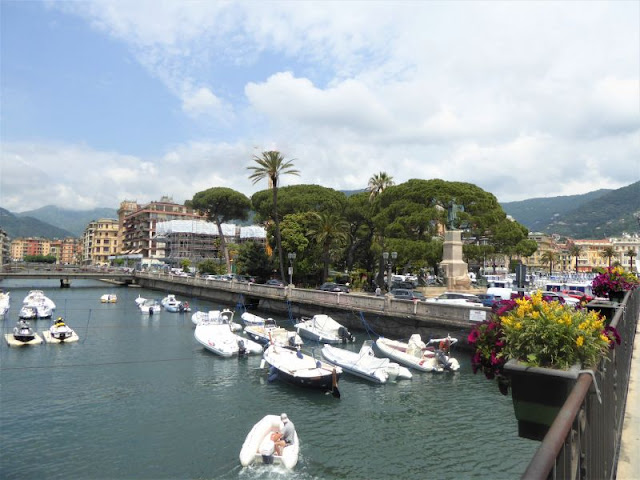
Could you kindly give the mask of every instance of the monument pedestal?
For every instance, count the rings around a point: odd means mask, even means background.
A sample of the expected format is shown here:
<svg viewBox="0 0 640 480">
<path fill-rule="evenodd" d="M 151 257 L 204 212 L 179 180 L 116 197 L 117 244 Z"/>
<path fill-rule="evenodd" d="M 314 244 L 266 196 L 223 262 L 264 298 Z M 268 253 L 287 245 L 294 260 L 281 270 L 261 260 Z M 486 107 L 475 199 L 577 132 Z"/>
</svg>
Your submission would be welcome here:
<svg viewBox="0 0 640 480">
<path fill-rule="evenodd" d="M 444 274 L 446 284 L 448 289 L 466 289 L 470 287 L 471 281 L 468 275 L 468 264 L 462 260 L 462 251 L 461 230 L 449 230 L 445 232 L 445 238 L 443 248 L 443 260 L 439 265 Z"/>
</svg>

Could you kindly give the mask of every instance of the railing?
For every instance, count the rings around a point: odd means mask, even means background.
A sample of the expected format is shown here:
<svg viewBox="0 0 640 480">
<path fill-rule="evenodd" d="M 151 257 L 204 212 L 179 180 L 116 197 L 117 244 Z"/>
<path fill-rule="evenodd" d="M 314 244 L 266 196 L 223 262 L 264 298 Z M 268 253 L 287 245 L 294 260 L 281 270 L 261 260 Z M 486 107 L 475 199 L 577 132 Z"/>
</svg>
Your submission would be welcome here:
<svg viewBox="0 0 640 480">
<path fill-rule="evenodd" d="M 581 374 L 572 392 L 556 418 L 522 477 L 528 480 L 551 479 L 615 479 L 629 382 L 634 339 L 640 311 L 640 289 L 627 293 L 621 307 L 612 309 L 608 313 L 612 319 L 610 325 L 617 329 L 622 339 L 621 344 L 615 347 L 592 375 L 585 373 Z"/>
<path fill-rule="evenodd" d="M 469 327 L 474 322 L 486 319 L 491 309 L 484 307 L 468 307 L 460 305 L 438 304 L 406 300 L 397 300 L 389 296 L 378 297 L 370 294 L 348 293 L 336 293 L 310 289 L 288 287 L 279 287 L 248 283 L 178 276 L 167 273 L 143 272 L 136 272 L 135 277 L 140 279 L 163 280 L 195 287 L 207 287 L 249 297 L 256 297 L 295 303 L 314 305 L 321 305 L 325 307 L 362 312 L 367 312 L 391 316 L 407 317 L 445 323 L 449 326 Z"/>
</svg>

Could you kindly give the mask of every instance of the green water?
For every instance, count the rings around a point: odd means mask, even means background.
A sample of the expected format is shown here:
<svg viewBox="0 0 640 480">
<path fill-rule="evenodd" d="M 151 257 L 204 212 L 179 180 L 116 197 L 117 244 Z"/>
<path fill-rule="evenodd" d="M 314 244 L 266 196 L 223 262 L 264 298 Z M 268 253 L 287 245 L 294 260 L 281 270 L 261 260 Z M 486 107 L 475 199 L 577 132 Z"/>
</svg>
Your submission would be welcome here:
<svg viewBox="0 0 640 480">
<path fill-rule="evenodd" d="M 496 385 L 471 372 L 467 353 L 452 351 L 462 365 L 461 372 L 439 375 L 414 372 L 413 379 L 380 386 L 346 375 L 340 381 L 341 399 L 277 382 L 267 383 L 267 371 L 260 367 L 260 357 L 222 359 L 204 350 L 194 339 L 190 314 L 163 312 L 155 316 L 141 315 L 133 300 L 139 295 L 160 299 L 168 292 L 120 288 L 93 281 L 75 281 L 70 289 L 58 289 L 55 280 L 31 284 L 18 280 L 0 286 L 11 293 L 11 309 L 2 323 L 3 333 L 9 332 L 17 321 L 19 306 L 30 288 L 40 288 L 57 303 L 56 316 L 61 314 L 80 336 L 80 343 L 11 348 L 4 342 L 0 349 L 0 477 L 7 479 L 240 479 L 267 478 L 315 479 L 384 479 L 398 477 L 408 479 L 519 479 L 539 443 L 518 438 L 511 400 L 499 394 Z M 293 472 L 280 468 L 240 467 L 238 455 L 247 432 L 264 415 L 286 412 L 296 425 L 301 442 L 300 460 Z M 206 310 L 234 305 L 219 305 L 188 298 L 194 309 Z M 118 304 L 100 304 L 101 294 L 117 292 Z M 357 331 L 358 341 L 348 348 L 357 350 L 368 334 Z M 50 326 L 48 319 L 34 322 L 38 332 Z M 275 318 L 284 327 L 290 326 L 287 318 Z"/>
</svg>

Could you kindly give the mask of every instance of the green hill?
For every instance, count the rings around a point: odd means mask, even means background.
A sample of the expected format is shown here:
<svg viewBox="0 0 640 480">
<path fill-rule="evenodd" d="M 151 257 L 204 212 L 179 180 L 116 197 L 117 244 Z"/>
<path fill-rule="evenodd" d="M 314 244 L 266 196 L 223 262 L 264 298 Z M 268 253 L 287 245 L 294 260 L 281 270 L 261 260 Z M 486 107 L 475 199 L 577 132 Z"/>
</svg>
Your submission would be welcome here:
<svg viewBox="0 0 640 480">
<path fill-rule="evenodd" d="M 508 202 L 500 204 L 504 211 L 531 231 L 551 234 L 553 233 L 579 239 L 589 238 L 600 239 L 638 231 L 638 224 L 633 214 L 640 211 L 640 181 L 616 190 L 599 190 L 580 195 L 545 198 L 537 198 L 515 202 Z"/>
<path fill-rule="evenodd" d="M 57 227 L 33 217 L 27 216 L 18 216 L 4 209 L 0 208 L 0 228 L 6 232 L 8 236 L 12 239 L 20 237 L 38 237 L 52 239 L 60 239 L 78 236 L 73 233 L 65 229 Z"/>
</svg>

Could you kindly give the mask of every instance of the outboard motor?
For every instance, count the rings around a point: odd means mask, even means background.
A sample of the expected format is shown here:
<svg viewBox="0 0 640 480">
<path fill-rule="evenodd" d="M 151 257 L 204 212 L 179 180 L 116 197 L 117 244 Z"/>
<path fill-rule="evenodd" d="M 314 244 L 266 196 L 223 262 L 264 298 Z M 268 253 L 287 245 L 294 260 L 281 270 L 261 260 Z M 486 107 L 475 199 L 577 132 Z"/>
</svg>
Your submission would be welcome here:
<svg viewBox="0 0 640 480">
<path fill-rule="evenodd" d="M 152 307 L 149 307 L 149 315 L 153 315 L 154 312 Z"/>
<path fill-rule="evenodd" d="M 451 367 L 451 363 L 446 355 L 443 351 L 439 350 L 437 350 L 435 354 L 438 362 L 440 364 L 446 369 L 450 369 Z"/>
<path fill-rule="evenodd" d="M 342 326 L 338 329 L 338 334 L 341 339 L 342 339 L 342 343 L 346 343 L 349 341 L 353 342 L 353 337 L 351 333 L 348 331 L 346 327 Z"/>
<path fill-rule="evenodd" d="M 240 339 L 237 342 L 239 350 L 238 353 L 243 356 L 244 355 L 247 353 L 245 344 L 244 340 Z"/>
</svg>

